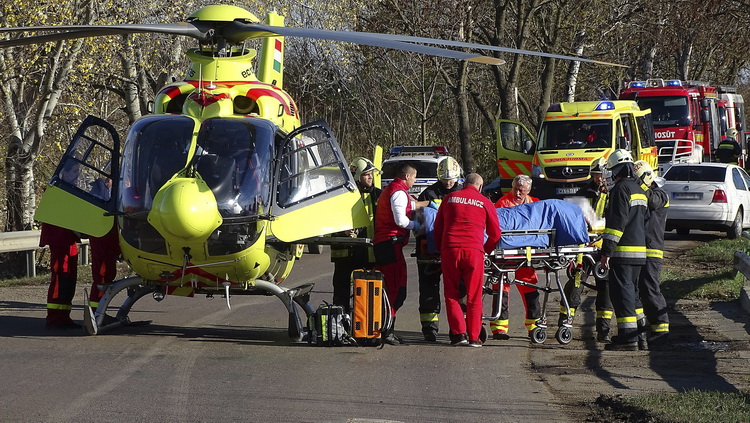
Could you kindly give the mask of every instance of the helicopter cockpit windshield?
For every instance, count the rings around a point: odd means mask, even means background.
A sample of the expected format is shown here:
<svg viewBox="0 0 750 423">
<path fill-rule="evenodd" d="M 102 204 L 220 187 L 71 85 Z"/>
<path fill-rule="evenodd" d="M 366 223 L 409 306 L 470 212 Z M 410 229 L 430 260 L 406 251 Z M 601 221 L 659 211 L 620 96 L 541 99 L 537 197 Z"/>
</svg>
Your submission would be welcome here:
<svg viewBox="0 0 750 423">
<path fill-rule="evenodd" d="M 216 198 L 219 210 L 223 217 L 255 216 L 267 212 L 270 201 L 270 167 L 273 155 L 274 132 L 271 127 L 253 119 L 231 119 L 213 118 L 203 122 L 199 133 L 194 161 L 197 171 L 210 187 Z"/>
<path fill-rule="evenodd" d="M 121 194 L 120 211 L 128 214 L 148 211 L 159 188 L 186 165 L 195 124 L 194 120 L 187 116 L 167 115 L 156 115 L 143 118 L 134 124 L 129 132 L 123 154 L 122 163 Z"/>
<path fill-rule="evenodd" d="M 252 216 L 267 212 L 270 201 L 270 167 L 273 155 L 274 129 L 264 122 L 250 119 L 213 118 L 203 121 L 199 129 L 192 165 L 214 194 L 221 215 L 225 218 Z M 122 210 L 127 214 L 149 211 L 155 195 L 164 184 L 187 165 L 193 134 L 196 130 L 196 121 L 186 116 L 158 115 L 141 119 L 131 129 L 123 156 L 122 199 L 121 204 Z"/>
</svg>

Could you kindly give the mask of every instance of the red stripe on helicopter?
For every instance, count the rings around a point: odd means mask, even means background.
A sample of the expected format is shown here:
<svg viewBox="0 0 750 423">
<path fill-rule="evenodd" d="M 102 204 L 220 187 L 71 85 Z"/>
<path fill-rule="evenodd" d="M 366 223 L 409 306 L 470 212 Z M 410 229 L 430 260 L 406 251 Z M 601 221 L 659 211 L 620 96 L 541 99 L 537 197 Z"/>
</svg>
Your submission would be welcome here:
<svg viewBox="0 0 750 423">
<path fill-rule="evenodd" d="M 223 99 L 227 99 L 231 100 L 231 96 L 227 93 L 222 93 L 216 94 L 210 93 L 203 91 L 198 92 L 194 92 L 189 95 L 189 98 L 204 108 L 209 106 Z"/>
<path fill-rule="evenodd" d="M 173 99 L 177 96 L 181 94 L 182 94 L 180 87 L 174 86 L 176 87 L 170 87 L 163 90 L 162 90 L 161 94 L 163 94 L 167 96 L 171 99 Z"/>
<path fill-rule="evenodd" d="M 190 267 L 195 265 L 188 262 L 186 268 L 183 274 L 182 269 L 178 269 L 171 273 L 175 280 L 183 276 L 194 275 L 217 283 L 230 282 L 231 284 L 231 281 L 210 273 L 198 267 Z M 208 285 L 205 283 L 200 281 L 199 285 Z"/>
<path fill-rule="evenodd" d="M 257 101 L 257 99 L 264 95 L 273 97 L 277 100 L 283 105 L 285 113 L 289 115 L 294 116 L 295 114 L 290 106 L 292 102 L 290 98 L 285 98 L 282 92 L 276 89 L 266 88 L 252 88 L 247 92 L 246 96 L 252 99 Z M 296 110 L 296 107 L 293 109 Z"/>
</svg>

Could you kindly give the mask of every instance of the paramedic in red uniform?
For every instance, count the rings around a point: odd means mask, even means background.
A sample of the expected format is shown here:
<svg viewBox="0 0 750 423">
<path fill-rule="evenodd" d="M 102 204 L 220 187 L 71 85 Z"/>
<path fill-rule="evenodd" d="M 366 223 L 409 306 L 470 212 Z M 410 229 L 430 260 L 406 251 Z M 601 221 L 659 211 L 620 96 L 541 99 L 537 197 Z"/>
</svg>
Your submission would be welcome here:
<svg viewBox="0 0 750 423">
<path fill-rule="evenodd" d="M 91 250 L 92 284 L 89 296 L 89 305 L 94 313 L 104 293 L 98 289 L 100 285 L 114 282 L 117 272 L 117 259 L 121 253 L 118 232 L 116 223 L 114 221 L 112 227 L 108 233 L 101 237 L 89 236 L 89 242 Z M 108 177 L 98 179 L 94 182 L 90 193 L 96 197 L 106 202 L 110 200 L 112 184 L 112 180 Z M 107 316 L 105 323 L 111 322 L 112 318 Z"/>
<path fill-rule="evenodd" d="M 434 226 L 434 234 L 437 247 L 441 255 L 441 265 L 444 281 L 444 295 L 452 345 L 468 345 L 478 347 L 482 346 L 479 336 L 481 330 L 482 310 L 482 292 L 484 269 L 484 254 L 492 252 L 500 238 L 500 229 L 496 211 L 489 199 L 481 194 L 483 179 L 478 173 L 467 174 L 464 188 L 445 197 L 438 211 Z M 459 283 L 464 282 L 467 298 L 466 317 L 460 304 Z M 485 231 L 488 237 L 485 242 Z"/>
<path fill-rule="evenodd" d="M 50 265 L 51 279 L 48 291 L 47 306 L 46 327 L 54 329 L 67 329 L 82 328 L 76 323 L 70 317 L 77 279 L 78 253 L 78 244 L 81 237 L 74 231 L 46 223 L 42 223 L 39 247 L 49 246 L 50 254 Z M 80 171 L 77 162 L 71 162 L 63 167 L 58 176 L 59 179 L 69 184 L 74 185 L 78 179 Z"/>
<path fill-rule="evenodd" d="M 532 180 L 529 176 L 521 174 L 514 178 L 511 191 L 495 203 L 496 208 L 512 207 L 523 204 L 539 201 L 539 199 L 528 195 L 532 186 Z M 516 285 L 521 296 L 526 310 L 525 327 L 530 335 L 536 327 L 536 322 L 541 316 L 541 307 L 539 301 L 540 294 L 537 289 L 521 285 Z M 510 284 L 504 284 L 502 305 L 500 318 L 490 323 L 493 339 L 500 340 L 509 340 L 508 330 L 509 320 L 509 304 Z M 538 280 L 534 269 L 527 266 L 518 269 L 515 273 L 515 279 L 532 284 L 537 284 Z"/>
<path fill-rule="evenodd" d="M 82 327 L 73 321 L 70 316 L 77 278 L 78 254 L 78 244 L 80 240 L 79 236 L 73 231 L 49 224 L 42 223 L 39 247 L 49 246 L 51 279 L 48 291 L 47 306 L 46 327 L 53 329 L 79 329 Z"/>
<path fill-rule="evenodd" d="M 409 164 L 404 164 L 398 169 L 395 179 L 383 189 L 376 208 L 373 243 L 377 269 L 383 274 L 386 293 L 391 305 L 391 315 L 394 320 L 398 309 L 403 305 L 406 298 L 407 268 L 402 248 L 407 244 L 409 236 L 409 230 L 418 230 L 419 222 L 410 220 L 413 211 L 416 207 L 414 200 L 409 196 L 408 192 L 415 182 L 417 174 L 416 169 Z M 389 344 L 395 345 L 403 343 L 402 339 L 394 335 L 393 326 L 383 334 L 383 341 Z"/>
</svg>

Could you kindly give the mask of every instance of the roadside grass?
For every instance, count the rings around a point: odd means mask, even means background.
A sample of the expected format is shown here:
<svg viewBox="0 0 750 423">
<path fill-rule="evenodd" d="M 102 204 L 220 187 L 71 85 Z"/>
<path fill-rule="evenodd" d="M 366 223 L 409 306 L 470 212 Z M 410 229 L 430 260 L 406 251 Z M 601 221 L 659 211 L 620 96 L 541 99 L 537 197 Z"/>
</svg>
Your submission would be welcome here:
<svg viewBox="0 0 750 423">
<path fill-rule="evenodd" d="M 601 396 L 596 402 L 599 407 L 599 412 L 611 421 L 676 423 L 750 422 L 750 392 L 736 392 L 732 393 L 712 391 L 692 390 L 680 393 L 654 393 L 646 396 L 628 397 Z M 734 252 L 750 250 L 750 240 L 742 238 L 734 240 L 723 239 L 709 242 L 687 252 L 685 256 L 676 260 L 666 261 L 662 270 L 662 292 L 666 298 L 675 300 L 682 299 L 722 302 L 737 300 L 742 286 L 746 283 L 745 276 L 733 269 Z"/>
<path fill-rule="evenodd" d="M 704 423 L 727 422 L 750 422 L 750 392 L 735 392 L 731 393 L 694 390 L 681 393 L 655 393 L 648 396 L 641 396 L 632 398 L 605 396 L 599 398 L 596 403 L 607 410 L 607 414 L 614 421 L 667 423 Z"/>
<path fill-rule="evenodd" d="M 736 250 L 743 251 L 750 248 L 750 240 L 741 238 L 733 240 L 724 239 L 708 242 L 685 253 L 687 260 L 680 260 L 666 261 L 662 270 L 661 278 L 662 282 L 661 286 L 662 292 L 667 299 L 687 299 L 711 301 L 730 301 L 739 299 L 740 290 L 746 281 L 743 275 L 733 270 L 733 258 Z"/>
</svg>

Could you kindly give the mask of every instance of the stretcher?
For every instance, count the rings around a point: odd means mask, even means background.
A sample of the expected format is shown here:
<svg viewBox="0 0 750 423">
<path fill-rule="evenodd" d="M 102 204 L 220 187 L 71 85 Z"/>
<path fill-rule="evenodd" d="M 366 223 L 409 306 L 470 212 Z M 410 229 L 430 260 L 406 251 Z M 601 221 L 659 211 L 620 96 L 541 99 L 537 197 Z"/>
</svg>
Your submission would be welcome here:
<svg viewBox="0 0 750 423">
<path fill-rule="evenodd" d="M 498 320 L 501 314 L 503 289 L 505 285 L 523 285 L 543 292 L 541 316 L 536 322 L 536 327 L 530 334 L 531 342 L 541 344 L 547 340 L 547 304 L 550 293 L 559 292 L 561 297 L 561 310 L 565 308 L 567 317 L 554 336 L 560 344 L 568 344 L 572 339 L 572 320 L 569 303 L 564 290 L 564 284 L 560 279 L 560 272 L 564 271 L 569 278 L 571 269 L 576 269 L 576 261 L 580 254 L 587 269 L 593 269 L 595 265 L 594 255 L 599 249 L 593 245 L 599 235 L 592 234 L 588 243 L 580 245 L 559 246 L 554 242 L 556 235 L 556 229 L 533 229 L 531 230 L 508 230 L 502 232 L 502 237 L 531 237 L 546 236 L 550 238 L 549 246 L 541 247 L 500 248 L 503 243 L 502 238 L 494 252 L 486 255 L 485 264 L 485 278 L 483 293 L 492 297 L 492 307 L 490 315 L 483 315 L 483 320 Z M 543 271 L 545 275 L 544 281 L 534 284 L 515 279 L 515 272 L 519 269 L 527 266 Z"/>
</svg>

